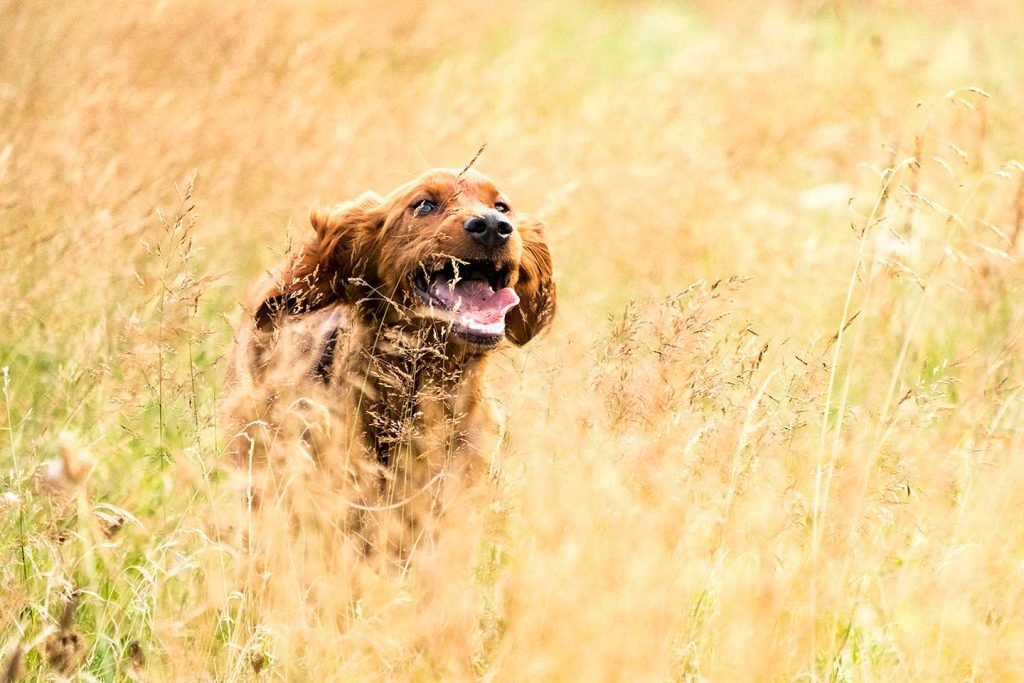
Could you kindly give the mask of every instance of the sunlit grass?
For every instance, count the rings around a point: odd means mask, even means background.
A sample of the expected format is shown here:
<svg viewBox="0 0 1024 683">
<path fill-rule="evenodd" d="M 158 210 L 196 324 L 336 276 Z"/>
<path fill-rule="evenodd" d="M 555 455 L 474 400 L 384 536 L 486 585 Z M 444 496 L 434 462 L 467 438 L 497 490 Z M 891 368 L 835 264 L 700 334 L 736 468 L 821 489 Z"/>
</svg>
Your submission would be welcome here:
<svg viewBox="0 0 1024 683">
<path fill-rule="evenodd" d="M 175 1 L 150 4 L 0 3 L 0 366 L 5 367 L 0 422 L 0 653 L 9 679 L 296 680 L 1013 680 L 1024 677 L 1024 554 L 1021 259 L 1024 194 L 1020 8 L 1009 2 L 975 3 L 970 11 L 928 3 L 779 3 L 755 12 L 744 4 L 552 3 L 491 7 L 468 3 L 317 3 L 248 8 Z M 560 289 L 559 319 L 548 335 L 494 363 L 492 382 L 509 429 L 504 452 L 429 549 L 403 573 L 361 566 L 322 525 L 265 519 L 263 566 L 248 557 L 218 415 L 226 354 L 247 284 L 307 232 L 308 206 L 391 188 L 431 166 L 463 164 L 486 142 L 479 166 L 549 228 Z M 316 524 L 344 511 L 316 501 L 308 512 Z"/>
</svg>

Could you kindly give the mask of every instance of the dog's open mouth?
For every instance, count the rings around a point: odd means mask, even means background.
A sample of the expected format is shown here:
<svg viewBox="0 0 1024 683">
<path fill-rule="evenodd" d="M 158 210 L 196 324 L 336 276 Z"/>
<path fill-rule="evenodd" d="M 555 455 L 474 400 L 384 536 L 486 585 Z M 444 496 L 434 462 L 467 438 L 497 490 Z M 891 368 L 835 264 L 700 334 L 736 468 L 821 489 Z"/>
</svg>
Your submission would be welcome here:
<svg viewBox="0 0 1024 683">
<path fill-rule="evenodd" d="M 505 314 L 520 302 L 514 289 L 508 286 L 510 275 L 508 270 L 489 261 L 457 262 L 449 259 L 442 267 L 432 270 L 424 268 L 416 275 L 414 287 L 418 295 L 434 312 L 435 316 L 450 321 L 454 333 L 473 344 L 488 346 L 496 344 L 505 336 Z"/>
</svg>

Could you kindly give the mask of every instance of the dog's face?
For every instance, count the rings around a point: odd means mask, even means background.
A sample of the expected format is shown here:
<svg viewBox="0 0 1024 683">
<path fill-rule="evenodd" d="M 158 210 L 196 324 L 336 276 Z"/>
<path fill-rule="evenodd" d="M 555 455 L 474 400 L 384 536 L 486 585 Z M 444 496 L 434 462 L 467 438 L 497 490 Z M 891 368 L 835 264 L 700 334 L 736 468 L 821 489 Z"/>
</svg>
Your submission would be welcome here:
<svg viewBox="0 0 1024 683">
<path fill-rule="evenodd" d="M 397 191 L 388 199 L 385 219 L 379 234 L 381 257 L 378 262 L 378 274 L 388 291 L 404 306 L 416 309 L 419 316 L 438 319 L 451 325 L 451 331 L 459 340 L 483 347 L 494 346 L 505 336 L 506 314 L 521 302 L 515 288 L 523 253 L 523 237 L 517 227 L 517 217 L 508 199 L 482 174 L 470 170 L 461 177 L 449 171 L 433 171 Z"/>
<path fill-rule="evenodd" d="M 449 338 L 475 351 L 489 350 L 506 337 L 523 345 L 553 319 L 556 294 L 550 256 L 540 224 L 520 215 L 512 203 L 485 175 L 475 171 L 432 170 L 383 198 L 371 193 L 326 211 L 314 211 L 310 218 L 317 235 L 285 269 L 262 297 L 255 316 L 262 327 L 281 315 L 295 315 L 339 301 L 355 305 L 378 322 L 394 325 L 440 325 L 450 331 Z"/>
</svg>

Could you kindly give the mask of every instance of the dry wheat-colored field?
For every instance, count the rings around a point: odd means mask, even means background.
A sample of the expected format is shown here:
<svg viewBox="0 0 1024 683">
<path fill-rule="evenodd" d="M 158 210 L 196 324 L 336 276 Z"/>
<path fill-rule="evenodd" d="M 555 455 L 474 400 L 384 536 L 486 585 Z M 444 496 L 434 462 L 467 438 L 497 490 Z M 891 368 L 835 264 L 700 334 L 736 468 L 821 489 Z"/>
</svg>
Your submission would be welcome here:
<svg viewBox="0 0 1024 683">
<path fill-rule="evenodd" d="M 1024 93 L 1023 6 L 1014 0 L 738 2 L 333 2 L 210 3 L 193 0 L 47 2 L 0 0 L 0 430 L 0 674 L 4 680 L 643 681 L 1024 681 L 1024 274 Z M 549 226 L 560 291 L 559 318 L 542 340 L 500 354 L 491 379 L 509 429 L 502 455 L 418 560 L 397 571 L 332 555 L 329 521 L 346 503 L 321 490 L 309 525 L 267 520 L 260 563 L 224 535 L 236 511 L 217 416 L 227 351 L 247 284 L 307 233 L 309 206 L 391 188 L 432 166 L 462 166 L 486 143 L 477 165 Z"/>
</svg>

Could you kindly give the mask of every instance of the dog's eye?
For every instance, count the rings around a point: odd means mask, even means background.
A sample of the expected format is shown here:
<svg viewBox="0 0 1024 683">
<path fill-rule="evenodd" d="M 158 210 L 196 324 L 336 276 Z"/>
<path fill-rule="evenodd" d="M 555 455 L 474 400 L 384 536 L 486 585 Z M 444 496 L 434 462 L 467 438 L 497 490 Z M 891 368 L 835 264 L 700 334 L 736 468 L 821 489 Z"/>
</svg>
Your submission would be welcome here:
<svg viewBox="0 0 1024 683">
<path fill-rule="evenodd" d="M 427 199 L 423 199 L 416 203 L 411 207 L 414 214 L 419 215 L 426 215 L 432 213 L 438 208 L 436 203 L 434 201 Z"/>
<path fill-rule="evenodd" d="M 508 204 L 504 202 L 496 202 L 494 208 L 499 212 L 505 214 L 509 213 L 511 210 Z"/>
</svg>

